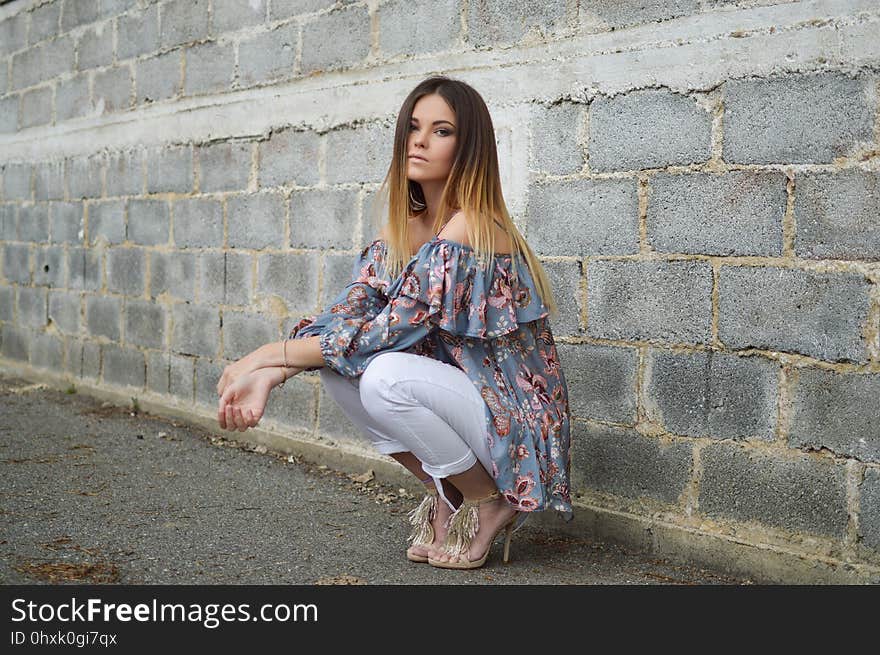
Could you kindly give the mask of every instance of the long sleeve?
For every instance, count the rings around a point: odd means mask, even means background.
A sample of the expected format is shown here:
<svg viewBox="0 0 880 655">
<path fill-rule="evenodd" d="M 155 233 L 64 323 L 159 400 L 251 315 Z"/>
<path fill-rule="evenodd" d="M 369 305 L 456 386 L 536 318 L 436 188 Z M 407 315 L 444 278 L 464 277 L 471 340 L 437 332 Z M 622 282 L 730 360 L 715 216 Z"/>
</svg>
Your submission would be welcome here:
<svg viewBox="0 0 880 655">
<path fill-rule="evenodd" d="M 372 286 L 360 284 L 348 286 L 345 301 L 329 308 L 336 318 L 320 331 L 320 344 L 326 365 L 345 377 L 359 377 L 374 357 L 383 352 L 421 350 L 420 346 L 439 325 L 440 296 L 445 292 L 444 258 L 438 247 L 430 248 L 425 244 L 396 279 L 391 282 L 384 297 Z"/>
<path fill-rule="evenodd" d="M 340 320 L 357 321 L 364 321 L 376 315 L 387 302 L 385 294 L 389 281 L 382 275 L 383 245 L 381 241 L 375 240 L 361 251 L 353 265 L 350 282 L 320 313 L 303 317 L 290 331 L 286 339 L 294 339 L 319 336 L 332 325 Z M 307 371 L 320 370 L 321 367 L 308 367 Z"/>
</svg>

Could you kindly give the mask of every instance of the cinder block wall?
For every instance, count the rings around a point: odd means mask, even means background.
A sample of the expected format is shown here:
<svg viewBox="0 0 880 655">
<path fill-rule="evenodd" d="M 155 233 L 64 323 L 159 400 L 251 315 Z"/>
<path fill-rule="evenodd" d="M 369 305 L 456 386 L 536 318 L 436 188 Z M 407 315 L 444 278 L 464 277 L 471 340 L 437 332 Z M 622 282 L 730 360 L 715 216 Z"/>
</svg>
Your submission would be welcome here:
<svg viewBox="0 0 880 655">
<path fill-rule="evenodd" d="M 628 3 L 621 0 L 366 0 L 14 0 L 0 5 L 0 364 L 23 375 L 117 392 L 210 419 L 216 412 L 216 383 L 223 367 L 264 342 L 281 339 L 301 316 L 318 310 L 346 284 L 353 256 L 375 235 L 368 211 L 388 163 L 395 115 L 406 93 L 422 79 L 439 71 L 470 82 L 484 95 L 493 113 L 508 207 L 549 270 L 563 314 L 553 325 L 571 394 L 577 523 L 563 528 L 770 581 L 880 581 L 880 226 L 878 91 L 880 8 L 873 1 Z M 273 393 L 267 415 L 294 444 L 322 444 L 366 456 L 355 430 L 309 373 Z"/>
</svg>

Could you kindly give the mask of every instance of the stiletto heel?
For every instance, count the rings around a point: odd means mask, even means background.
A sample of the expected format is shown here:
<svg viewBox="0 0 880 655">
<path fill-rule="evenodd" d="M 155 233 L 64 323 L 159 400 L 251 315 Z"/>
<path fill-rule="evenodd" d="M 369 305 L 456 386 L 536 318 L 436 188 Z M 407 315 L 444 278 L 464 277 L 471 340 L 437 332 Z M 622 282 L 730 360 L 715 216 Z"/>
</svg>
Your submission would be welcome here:
<svg viewBox="0 0 880 655">
<path fill-rule="evenodd" d="M 502 497 L 500 492 L 496 491 L 480 499 L 464 499 L 461 505 L 448 519 L 448 530 L 444 545 L 445 552 L 455 557 L 459 557 L 463 554 L 467 557 L 468 550 L 479 528 L 478 506 L 486 502 L 490 502 Z M 506 564 L 509 559 L 509 548 L 513 531 L 521 525 L 523 521 L 521 515 L 519 511 L 497 529 L 482 557 L 472 561 L 468 560 L 462 561 L 458 560 L 444 561 L 435 559 L 429 556 L 428 563 L 439 568 L 466 569 L 478 568 L 484 565 L 494 542 L 502 530 L 506 530 L 504 546 L 503 560 Z"/>
</svg>

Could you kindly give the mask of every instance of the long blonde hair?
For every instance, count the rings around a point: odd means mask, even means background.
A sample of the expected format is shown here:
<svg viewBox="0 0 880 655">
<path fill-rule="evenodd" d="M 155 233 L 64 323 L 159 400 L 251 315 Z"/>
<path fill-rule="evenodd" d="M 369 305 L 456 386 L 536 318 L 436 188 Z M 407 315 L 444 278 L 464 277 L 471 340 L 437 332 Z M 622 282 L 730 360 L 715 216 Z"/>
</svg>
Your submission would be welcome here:
<svg viewBox="0 0 880 655">
<path fill-rule="evenodd" d="M 386 245 L 385 267 L 392 280 L 399 275 L 410 259 L 409 219 L 427 207 L 420 183 L 409 180 L 407 176 L 408 135 L 415 103 L 423 96 L 436 93 L 441 96 L 455 113 L 458 135 L 453 163 L 442 193 L 432 233 L 436 234 L 441 229 L 443 220 L 455 211 L 462 211 L 466 218 L 468 240 L 479 262 L 485 264 L 493 260 L 495 245 L 493 221 L 498 220 L 511 238 L 512 272 L 516 274 L 517 256 L 525 261 L 542 301 L 554 318 L 558 313 L 549 280 L 540 262 L 515 225 L 506 208 L 501 187 L 494 129 L 489 111 L 481 96 L 467 83 L 444 76 L 434 76 L 423 81 L 407 96 L 398 115 L 394 138 L 394 149 L 389 169 L 377 194 L 373 221 L 379 227 L 385 221 Z M 387 205 L 387 215 L 382 216 L 381 208 Z"/>
</svg>

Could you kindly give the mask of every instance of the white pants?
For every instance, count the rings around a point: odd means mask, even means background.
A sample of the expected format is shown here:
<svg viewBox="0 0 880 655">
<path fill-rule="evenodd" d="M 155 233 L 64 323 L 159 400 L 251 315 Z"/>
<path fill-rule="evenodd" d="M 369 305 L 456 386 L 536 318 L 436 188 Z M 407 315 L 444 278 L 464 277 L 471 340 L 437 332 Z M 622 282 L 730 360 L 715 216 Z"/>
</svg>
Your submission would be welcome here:
<svg viewBox="0 0 880 655">
<path fill-rule="evenodd" d="M 352 422 L 360 428 L 378 452 L 385 454 L 412 452 L 422 463 L 423 470 L 431 476 L 441 498 L 454 510 L 453 506 L 446 497 L 439 479 L 466 471 L 479 461 L 490 475 L 493 468 L 487 441 L 485 404 L 473 383 L 464 372 L 455 366 L 423 356 L 391 350 L 376 356 L 359 378 L 345 378 L 329 367 L 320 368 L 320 373 L 324 386 Z"/>
</svg>

